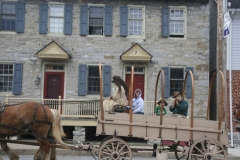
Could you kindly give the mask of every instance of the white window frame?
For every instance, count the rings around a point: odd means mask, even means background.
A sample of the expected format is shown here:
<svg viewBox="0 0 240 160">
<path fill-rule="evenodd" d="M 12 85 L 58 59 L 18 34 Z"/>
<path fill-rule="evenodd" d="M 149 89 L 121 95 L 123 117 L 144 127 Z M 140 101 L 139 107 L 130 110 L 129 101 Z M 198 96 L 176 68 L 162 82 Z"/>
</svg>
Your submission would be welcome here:
<svg viewBox="0 0 240 160">
<path fill-rule="evenodd" d="M 88 26 L 88 30 L 90 26 L 90 20 L 89 22 L 90 18 L 90 7 L 102 7 L 103 9 L 103 30 L 102 35 L 98 35 L 88 34 L 89 37 L 96 37 L 94 36 L 99 37 L 105 37 L 105 32 L 104 31 L 105 25 L 104 27 L 105 23 L 105 7 L 104 9 L 105 5 L 103 4 L 88 4 L 88 22 L 89 20 Z"/>
<path fill-rule="evenodd" d="M 187 34 L 187 7 L 185 6 L 170 6 L 169 9 L 169 37 L 172 38 L 186 38 Z M 178 20 L 176 19 L 171 19 L 171 10 L 183 10 L 183 15 L 184 13 L 183 19 L 184 23 L 183 21 L 183 33 L 171 33 L 171 23 L 170 25 L 171 20 Z M 184 36 L 182 37 L 176 37 L 178 36 Z"/>
<path fill-rule="evenodd" d="M 3 92 L 0 91 L 0 95 L 6 95 L 7 92 L 7 94 L 12 93 L 13 89 L 14 77 L 14 63 L 12 62 L 0 62 L 0 64 L 4 64 L 13 65 L 13 68 L 12 79 L 13 77 L 12 82 L 12 90 L 11 91 Z M 8 76 L 12 76 L 10 75 L 5 75 Z M 1 78 L 0 80 L 1 82 Z"/>
<path fill-rule="evenodd" d="M 169 88 L 170 92 L 169 90 L 170 94 L 171 97 L 173 94 L 173 92 L 178 91 L 176 90 L 172 92 L 171 91 L 171 79 L 172 81 L 171 76 L 171 69 L 183 69 L 183 79 L 172 79 L 175 80 L 183 80 L 183 84 L 184 82 L 186 67 L 187 66 L 169 66 L 169 86 L 170 84 Z M 182 90 L 179 90 L 180 93 L 182 93 Z"/>
<path fill-rule="evenodd" d="M 59 3 L 49 2 L 48 5 L 48 33 L 53 34 L 63 34 L 64 32 L 64 22 L 65 8 L 65 4 L 63 3 Z M 62 26 L 63 24 L 62 29 L 63 27 L 62 32 L 51 32 L 50 29 L 50 17 L 64 18 L 63 19 L 63 21 Z M 63 10 L 63 16 L 62 17 L 60 16 L 50 16 L 50 8 L 53 6 L 62 6 Z"/>
<path fill-rule="evenodd" d="M 128 5 L 128 34 L 127 38 L 145 38 L 145 6 L 137 5 Z M 131 8 L 136 9 L 142 9 L 142 34 L 140 35 L 129 35 L 130 29 L 129 30 L 130 26 L 130 19 L 131 21 L 130 16 L 130 10 Z"/>
</svg>

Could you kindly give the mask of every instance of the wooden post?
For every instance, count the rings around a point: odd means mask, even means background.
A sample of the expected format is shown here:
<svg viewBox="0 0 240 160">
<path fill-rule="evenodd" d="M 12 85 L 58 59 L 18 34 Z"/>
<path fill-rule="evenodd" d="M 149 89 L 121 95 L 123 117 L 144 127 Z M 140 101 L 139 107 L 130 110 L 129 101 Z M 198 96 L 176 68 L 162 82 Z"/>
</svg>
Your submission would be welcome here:
<svg viewBox="0 0 240 160">
<path fill-rule="evenodd" d="M 217 56 L 217 70 L 223 72 L 221 73 L 226 73 L 225 71 L 226 67 L 225 69 L 224 58 L 227 57 L 223 55 L 225 55 L 223 41 L 224 43 L 223 32 L 223 16 L 224 18 L 223 11 L 223 1 L 221 0 L 217 0 L 218 17 L 217 32 L 217 48 L 216 52 Z M 224 121 L 226 117 L 225 118 L 226 99 L 222 100 L 221 99 L 218 93 L 217 95 L 217 106 L 222 105 L 221 103 L 224 103 L 224 111 L 219 111 L 217 112 L 222 112 L 223 115 L 223 120 L 222 118 L 222 117 L 218 117 L 219 120 L 222 120 Z M 221 90 L 222 83 L 221 82 L 221 77 L 217 76 L 217 91 L 215 92 L 219 93 Z M 220 115 L 222 116 L 221 113 Z M 218 138 L 219 140 L 219 137 Z"/>
<path fill-rule="evenodd" d="M 133 90 L 134 76 L 134 66 L 132 66 L 131 69 L 131 75 L 130 90 L 130 101 L 129 99 L 130 103 L 130 108 L 129 112 L 130 116 L 129 122 L 132 123 L 132 119 L 133 115 L 132 110 L 132 100 L 134 96 L 135 96 L 133 92 L 135 92 Z M 127 135 L 131 137 L 132 135 L 132 125 L 130 125 L 129 128 L 129 135 Z"/>
<path fill-rule="evenodd" d="M 103 101 L 103 95 L 102 90 L 103 92 L 102 83 L 102 66 L 100 62 L 99 65 L 99 81 L 100 85 L 99 83 L 100 87 L 100 100 L 101 114 L 101 120 L 104 121 L 104 116 Z M 102 133 L 100 134 L 106 134 L 105 131 L 104 123 L 102 123 Z"/>
</svg>

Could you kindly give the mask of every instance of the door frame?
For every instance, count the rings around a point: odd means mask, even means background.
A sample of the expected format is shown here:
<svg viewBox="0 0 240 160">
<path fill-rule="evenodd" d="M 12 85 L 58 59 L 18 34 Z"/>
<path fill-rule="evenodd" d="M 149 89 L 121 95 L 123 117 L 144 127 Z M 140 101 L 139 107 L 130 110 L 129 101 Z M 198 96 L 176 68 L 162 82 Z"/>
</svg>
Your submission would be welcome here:
<svg viewBox="0 0 240 160">
<path fill-rule="evenodd" d="M 143 96 L 145 102 L 146 100 L 147 102 L 147 95 L 146 97 L 147 93 L 147 83 L 148 85 L 147 80 L 147 74 L 148 76 L 147 67 L 147 63 L 146 65 L 142 64 L 143 65 L 137 64 L 131 64 L 133 65 L 129 64 L 124 64 L 123 67 L 123 79 L 125 82 L 126 78 L 126 68 L 129 67 L 133 66 L 136 67 L 140 67 L 144 68 L 144 70 L 143 74 L 139 73 L 136 74 L 145 75 L 144 76 L 144 98 Z M 135 74 L 137 73 L 133 73 Z"/>
<path fill-rule="evenodd" d="M 41 96 L 40 96 L 43 100 L 44 96 L 44 93 L 45 89 L 44 91 L 45 76 L 45 72 L 55 73 L 56 72 L 60 72 L 64 73 L 63 86 L 64 84 L 63 89 L 63 97 L 67 98 L 66 97 L 66 85 L 67 69 L 67 63 L 51 62 L 43 62 L 42 65 L 42 70 L 41 85 L 42 87 L 41 92 Z M 50 72 L 51 71 L 46 71 L 46 70 L 45 66 L 48 65 L 62 65 L 64 66 L 64 70 L 62 71 L 56 71 L 58 70 L 54 71 Z"/>
<path fill-rule="evenodd" d="M 47 82 L 48 84 L 47 77 L 49 75 L 60 75 L 61 77 L 61 85 L 62 87 L 60 93 L 62 95 L 61 99 L 64 99 L 64 79 L 65 75 L 64 77 L 64 72 L 45 72 L 46 77 L 44 77 L 44 96 L 43 94 L 44 98 L 46 94 L 47 96 Z"/>
</svg>

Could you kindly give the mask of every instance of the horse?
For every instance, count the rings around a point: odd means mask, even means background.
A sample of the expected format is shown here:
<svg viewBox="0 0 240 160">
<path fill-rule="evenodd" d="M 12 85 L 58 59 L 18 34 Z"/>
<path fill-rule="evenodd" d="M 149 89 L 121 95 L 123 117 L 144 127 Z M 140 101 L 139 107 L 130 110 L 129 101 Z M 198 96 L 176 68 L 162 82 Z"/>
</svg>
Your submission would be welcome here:
<svg viewBox="0 0 240 160">
<path fill-rule="evenodd" d="M 56 149 L 52 147 L 52 151 L 50 153 L 50 141 L 48 136 L 52 136 L 54 140 L 51 140 L 62 145 L 64 148 L 69 149 L 68 145 L 61 140 L 65 135 L 61 123 L 60 113 L 56 110 L 51 109 L 45 105 L 40 104 L 42 103 L 30 102 L 24 102 L 26 103 L 11 105 L 6 105 L 0 114 L 0 138 L 4 139 L 5 137 L 10 136 L 14 136 L 26 134 L 29 134 L 34 136 L 38 142 L 40 147 L 34 156 L 34 160 L 50 160 L 48 159 L 55 160 L 56 158 Z M 6 142 L 0 140 L 1 146 L 3 150 L 8 156 L 10 160 L 19 160 L 19 156 L 8 147 Z M 0 158 L 1 160 L 1 155 Z"/>
</svg>

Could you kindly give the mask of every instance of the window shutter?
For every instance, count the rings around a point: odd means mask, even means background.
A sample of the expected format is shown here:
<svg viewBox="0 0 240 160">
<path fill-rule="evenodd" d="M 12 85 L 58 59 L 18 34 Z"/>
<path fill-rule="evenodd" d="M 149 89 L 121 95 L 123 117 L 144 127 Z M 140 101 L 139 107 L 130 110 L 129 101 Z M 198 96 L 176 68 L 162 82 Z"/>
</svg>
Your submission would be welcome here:
<svg viewBox="0 0 240 160">
<path fill-rule="evenodd" d="M 105 8 L 105 23 L 104 30 L 105 36 L 112 36 L 112 6 L 110 5 L 106 5 Z"/>
<path fill-rule="evenodd" d="M 45 2 L 44 2 L 40 4 L 40 13 L 39 28 L 39 33 L 41 34 L 45 34 L 47 33 L 48 23 L 48 4 Z"/>
<path fill-rule="evenodd" d="M 192 86 L 191 77 L 189 74 L 186 81 L 186 98 L 191 98 L 192 96 Z M 192 74 L 194 72 L 194 68 L 192 67 L 186 67 L 186 71 L 190 71 L 188 70 L 192 71 Z"/>
<path fill-rule="evenodd" d="M 64 19 L 64 34 L 67 35 L 71 35 L 72 33 L 72 17 L 73 13 L 71 12 L 73 12 L 73 8 L 72 4 L 65 4 Z"/>
<path fill-rule="evenodd" d="M 121 6 L 120 9 L 120 36 L 128 36 L 128 6 Z"/>
<path fill-rule="evenodd" d="M 15 95 L 21 95 L 22 93 L 22 86 L 23 70 L 23 64 L 21 63 L 17 63 L 15 64 L 14 65 L 14 70 L 13 85 L 13 89 L 12 93 Z"/>
<path fill-rule="evenodd" d="M 164 38 L 168 38 L 169 36 L 169 22 L 170 24 L 169 19 L 169 14 L 170 10 L 169 7 L 165 6 L 167 7 L 162 7 L 162 14 L 161 12 L 162 16 L 161 19 L 162 17 L 162 28 L 161 26 L 162 36 Z"/>
<path fill-rule="evenodd" d="M 164 98 L 169 98 L 170 96 L 170 80 L 169 67 L 163 67 L 161 68 L 164 72 L 165 79 L 164 94 Z"/>
<path fill-rule="evenodd" d="M 103 68 L 103 96 L 105 97 L 109 97 L 111 94 L 111 66 L 109 65 L 104 65 Z"/>
<path fill-rule="evenodd" d="M 80 35 L 84 36 L 88 35 L 88 25 L 89 27 L 88 23 L 89 19 L 88 12 L 88 5 L 81 5 L 80 8 Z"/>
<path fill-rule="evenodd" d="M 78 95 L 81 96 L 86 96 L 87 94 L 87 78 L 88 68 L 86 64 L 80 64 L 79 67 L 78 87 Z"/>
<path fill-rule="evenodd" d="M 18 33 L 24 33 L 25 16 L 25 3 L 23 2 L 16 2 L 16 21 L 15 19 L 16 26 L 15 31 Z"/>
</svg>

